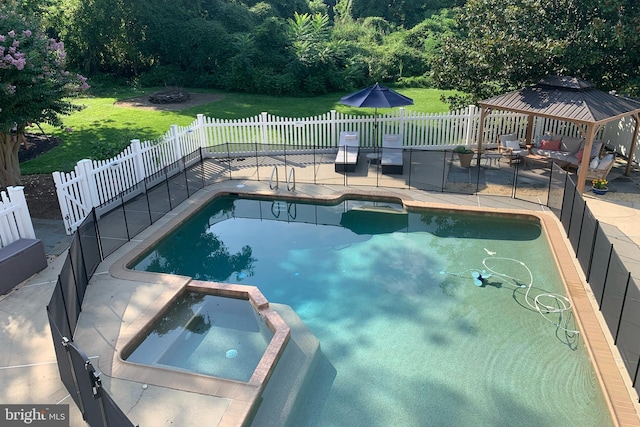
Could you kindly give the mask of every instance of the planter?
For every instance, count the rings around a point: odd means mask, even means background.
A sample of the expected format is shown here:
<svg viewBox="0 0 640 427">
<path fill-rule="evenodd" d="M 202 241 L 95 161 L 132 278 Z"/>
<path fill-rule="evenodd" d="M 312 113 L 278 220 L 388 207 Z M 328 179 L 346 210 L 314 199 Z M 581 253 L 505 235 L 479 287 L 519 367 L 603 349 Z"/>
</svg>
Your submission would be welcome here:
<svg viewBox="0 0 640 427">
<path fill-rule="evenodd" d="M 597 188 L 592 188 L 592 192 L 598 195 L 603 195 L 607 193 L 608 189 L 607 187 L 599 189 Z"/>
<path fill-rule="evenodd" d="M 461 167 L 465 168 L 469 168 L 471 164 L 471 162 L 474 156 L 474 153 L 457 153 L 460 163 Z"/>
</svg>

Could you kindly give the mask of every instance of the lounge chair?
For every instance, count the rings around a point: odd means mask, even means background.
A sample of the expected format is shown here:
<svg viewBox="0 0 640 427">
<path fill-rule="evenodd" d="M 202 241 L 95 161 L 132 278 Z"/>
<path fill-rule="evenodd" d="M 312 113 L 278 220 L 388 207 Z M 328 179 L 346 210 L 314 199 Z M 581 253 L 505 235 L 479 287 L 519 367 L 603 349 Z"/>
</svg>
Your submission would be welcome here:
<svg viewBox="0 0 640 427">
<path fill-rule="evenodd" d="M 341 131 L 340 136 L 338 150 L 335 161 L 335 172 L 353 172 L 355 171 L 358 159 L 359 145 L 359 132 L 355 131 Z"/>
<path fill-rule="evenodd" d="M 384 134 L 382 140 L 381 171 L 384 174 L 403 174 L 403 151 L 402 149 L 403 145 L 401 135 L 397 134 Z"/>
</svg>

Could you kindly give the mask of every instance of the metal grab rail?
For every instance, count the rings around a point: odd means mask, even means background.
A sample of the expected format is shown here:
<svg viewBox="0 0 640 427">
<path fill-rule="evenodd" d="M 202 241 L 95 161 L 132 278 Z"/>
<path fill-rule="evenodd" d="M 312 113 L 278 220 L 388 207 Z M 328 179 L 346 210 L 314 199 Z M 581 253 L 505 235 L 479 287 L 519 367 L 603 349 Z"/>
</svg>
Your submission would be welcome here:
<svg viewBox="0 0 640 427">
<path fill-rule="evenodd" d="M 271 190 L 278 189 L 279 185 L 278 170 L 276 166 L 274 166 L 269 180 L 269 185 Z M 275 184 L 273 183 L 274 173 L 275 175 Z"/>
<path fill-rule="evenodd" d="M 287 180 L 287 187 L 288 191 L 294 191 L 296 182 L 295 181 L 295 169 L 291 168 L 288 175 Z"/>
</svg>

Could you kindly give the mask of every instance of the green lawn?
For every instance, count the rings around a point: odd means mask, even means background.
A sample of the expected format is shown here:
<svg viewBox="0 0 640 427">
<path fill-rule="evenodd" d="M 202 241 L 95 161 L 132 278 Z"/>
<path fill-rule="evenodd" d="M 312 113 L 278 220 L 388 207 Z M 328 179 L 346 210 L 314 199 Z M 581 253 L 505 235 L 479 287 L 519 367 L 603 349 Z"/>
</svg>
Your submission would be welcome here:
<svg viewBox="0 0 640 427">
<path fill-rule="evenodd" d="M 114 105 L 117 101 L 153 93 L 157 90 L 151 89 L 145 91 L 128 88 L 111 88 L 101 91 L 100 95 L 76 99 L 75 103 L 85 106 L 83 110 L 63 118 L 65 129 L 58 129 L 42 125 L 45 132 L 61 139 L 60 145 L 35 159 L 26 162 L 21 165 L 22 174 L 50 173 L 54 171 L 71 171 L 78 160 L 85 158 L 107 158 L 127 146 L 132 139 L 148 140 L 158 138 L 167 132 L 172 124 L 186 126 L 193 122 L 197 114 L 201 113 L 209 117 L 228 119 L 252 117 L 264 112 L 279 116 L 290 117 L 307 117 L 323 114 L 333 109 L 345 113 L 357 115 L 364 114 L 373 114 L 374 110 L 349 107 L 338 104 L 340 97 L 348 93 L 337 93 L 310 98 L 275 97 L 262 95 L 208 91 L 224 95 L 219 101 L 174 112 L 167 112 L 118 107 Z M 405 107 L 409 110 L 423 112 L 446 112 L 449 107 L 439 99 L 441 95 L 449 92 L 432 89 L 401 89 L 397 91 L 414 99 L 414 106 Z M 36 126 L 26 131 L 36 133 L 41 132 Z"/>
</svg>

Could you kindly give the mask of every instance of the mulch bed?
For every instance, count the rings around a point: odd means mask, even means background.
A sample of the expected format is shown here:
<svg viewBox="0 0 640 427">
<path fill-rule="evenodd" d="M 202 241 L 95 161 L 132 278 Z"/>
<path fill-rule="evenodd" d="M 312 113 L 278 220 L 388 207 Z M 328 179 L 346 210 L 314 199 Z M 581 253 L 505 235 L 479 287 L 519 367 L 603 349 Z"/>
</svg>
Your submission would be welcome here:
<svg viewBox="0 0 640 427">
<path fill-rule="evenodd" d="M 49 219 L 62 219 L 61 213 L 53 179 L 52 174 L 37 174 L 35 175 L 25 175 L 21 177 L 22 184 L 29 211 L 32 218 Z M 28 149 L 21 145 L 18 155 L 20 163 L 34 158 L 60 144 L 60 139 L 42 134 L 26 134 L 28 145 Z"/>
</svg>

